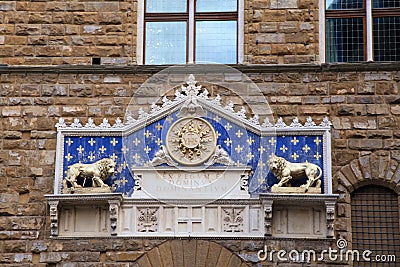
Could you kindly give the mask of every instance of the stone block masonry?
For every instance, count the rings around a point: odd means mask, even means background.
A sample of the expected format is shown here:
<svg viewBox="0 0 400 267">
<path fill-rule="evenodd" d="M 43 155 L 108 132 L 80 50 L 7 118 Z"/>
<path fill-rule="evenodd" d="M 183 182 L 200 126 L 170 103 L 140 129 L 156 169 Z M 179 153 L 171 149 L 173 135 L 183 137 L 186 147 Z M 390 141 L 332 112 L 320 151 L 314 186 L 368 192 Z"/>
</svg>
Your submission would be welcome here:
<svg viewBox="0 0 400 267">
<path fill-rule="evenodd" d="M 214 241 L 206 240 L 176 241 L 137 239 L 93 239 L 65 240 L 49 239 L 50 227 L 48 207 L 44 203 L 44 195 L 53 193 L 56 141 L 55 124 L 60 116 L 71 122 L 76 116 L 84 123 L 91 117 L 99 125 L 105 116 L 112 125 L 117 117 L 123 118 L 126 107 L 141 84 L 162 68 L 146 67 L 113 68 L 105 67 L 81 67 L 71 68 L 53 67 L 25 69 L 1 67 L 0 76 L 0 259 L 1 266 L 125 266 L 129 262 L 136 262 L 141 266 L 157 266 L 157 259 L 166 259 L 175 262 L 185 261 L 184 255 L 171 253 L 184 244 L 185 248 L 194 247 L 190 252 L 196 254 L 196 259 L 214 262 L 231 262 L 233 267 L 239 264 L 257 265 L 254 261 L 257 251 L 263 248 L 265 241 L 249 240 L 224 240 Z M 332 136 L 332 156 L 334 180 L 334 192 L 348 192 L 360 181 L 378 179 L 394 184 L 398 184 L 400 156 L 398 152 L 400 145 L 398 87 L 400 80 L 400 73 L 395 67 L 384 70 L 371 69 L 371 64 L 359 64 L 356 71 L 347 71 L 345 66 L 336 69 L 312 66 L 282 67 L 262 66 L 240 69 L 255 81 L 268 100 L 275 118 L 282 117 L 289 124 L 295 116 L 304 122 L 311 115 L 318 124 L 325 115 L 333 121 Z M 350 209 L 348 195 L 342 193 L 338 207 L 337 236 L 351 237 L 348 220 Z M 305 241 L 271 240 L 267 243 L 275 250 L 283 247 L 301 249 Z M 149 109 L 148 96 L 160 96 L 165 91 L 150 89 L 142 95 L 136 106 Z M 235 99 L 235 110 L 240 110 L 241 100 L 225 90 L 223 99 Z M 330 241 L 313 241 L 309 246 L 325 249 L 331 245 Z M 164 257 L 158 258 L 161 254 L 172 255 L 168 259 Z M 218 93 L 219 88 L 212 88 L 211 93 Z M 229 251 L 235 253 L 239 258 L 229 255 Z M 205 249 L 209 256 L 204 260 Z M 226 76 L 227 81 L 236 77 Z M 254 93 L 247 91 L 249 97 Z"/>
<path fill-rule="evenodd" d="M 115 1 L 93 1 L 82 0 L 78 1 L 1 1 L 0 6 L 0 64 L 17 65 L 60 65 L 64 64 L 85 65 L 97 64 L 110 65 L 127 65 L 136 63 L 138 4 L 137 0 Z M 244 63 L 257 64 L 286 64 L 319 62 L 318 41 L 318 0 L 245 0 L 244 10 L 240 11 L 244 13 Z"/>
</svg>

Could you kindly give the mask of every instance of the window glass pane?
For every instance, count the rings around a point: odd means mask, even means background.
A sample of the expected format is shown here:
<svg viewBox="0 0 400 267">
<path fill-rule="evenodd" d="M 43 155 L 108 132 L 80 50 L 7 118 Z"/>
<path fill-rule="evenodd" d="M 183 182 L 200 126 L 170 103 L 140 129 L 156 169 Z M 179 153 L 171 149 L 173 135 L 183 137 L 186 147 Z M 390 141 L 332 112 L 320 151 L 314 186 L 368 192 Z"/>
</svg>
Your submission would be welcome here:
<svg viewBox="0 0 400 267">
<path fill-rule="evenodd" d="M 326 19 L 326 54 L 327 62 L 356 62 L 364 60 L 364 47 L 363 18 L 342 18 L 338 19 Z"/>
<path fill-rule="evenodd" d="M 146 12 L 151 13 L 151 12 L 155 13 L 170 12 L 186 12 L 187 8 L 186 6 L 187 4 L 187 0 L 175 0 L 171 1 L 167 0 L 146 0 Z"/>
<path fill-rule="evenodd" d="M 186 22 L 146 22 L 145 59 L 145 64 L 186 64 Z"/>
<path fill-rule="evenodd" d="M 378 18 L 374 18 L 373 23 L 374 49 L 374 61 L 400 61 L 400 17 L 380 17 Z"/>
<path fill-rule="evenodd" d="M 329 10 L 348 9 L 358 9 L 363 8 L 363 6 L 364 0 L 326 0 L 326 9 Z"/>
<path fill-rule="evenodd" d="M 400 7 L 400 1 L 398 0 L 373 0 L 373 8 L 393 8 Z"/>
<path fill-rule="evenodd" d="M 196 63 L 207 62 L 230 64 L 237 64 L 237 21 L 197 21 L 196 24 Z"/>
<path fill-rule="evenodd" d="M 237 0 L 221 0 L 217 1 L 217 5 L 215 0 L 197 0 L 196 3 L 196 12 L 222 12 L 237 11 Z"/>
</svg>

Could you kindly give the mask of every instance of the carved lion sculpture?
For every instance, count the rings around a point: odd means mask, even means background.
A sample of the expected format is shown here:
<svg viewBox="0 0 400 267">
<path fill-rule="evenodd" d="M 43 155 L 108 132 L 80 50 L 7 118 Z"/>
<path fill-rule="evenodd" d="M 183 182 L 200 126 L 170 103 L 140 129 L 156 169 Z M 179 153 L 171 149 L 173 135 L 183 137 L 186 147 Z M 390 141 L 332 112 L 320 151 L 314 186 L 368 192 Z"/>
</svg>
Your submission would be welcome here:
<svg viewBox="0 0 400 267">
<path fill-rule="evenodd" d="M 322 171 L 320 167 L 314 164 L 306 162 L 304 163 L 292 163 L 281 157 L 277 157 L 276 155 L 272 155 L 268 160 L 268 164 L 269 168 L 279 181 L 279 183 L 274 185 L 274 187 L 281 187 L 285 185 L 293 179 L 299 179 L 307 176 L 307 183 L 300 186 L 305 189 L 305 192 L 307 192 L 309 188 L 315 184 L 315 188 L 320 188 L 321 184 L 320 178 L 322 175 Z"/>
<path fill-rule="evenodd" d="M 68 166 L 67 176 L 63 183 L 64 184 L 64 188 L 68 188 L 68 182 L 71 184 L 72 188 L 79 188 L 83 186 L 77 183 L 77 178 L 80 177 L 84 178 L 85 180 L 89 178 L 92 179 L 92 187 L 110 187 L 102 181 L 104 181 L 115 172 L 115 168 L 116 164 L 112 159 L 108 158 L 104 158 L 92 164 L 86 164 L 78 163 Z"/>
</svg>

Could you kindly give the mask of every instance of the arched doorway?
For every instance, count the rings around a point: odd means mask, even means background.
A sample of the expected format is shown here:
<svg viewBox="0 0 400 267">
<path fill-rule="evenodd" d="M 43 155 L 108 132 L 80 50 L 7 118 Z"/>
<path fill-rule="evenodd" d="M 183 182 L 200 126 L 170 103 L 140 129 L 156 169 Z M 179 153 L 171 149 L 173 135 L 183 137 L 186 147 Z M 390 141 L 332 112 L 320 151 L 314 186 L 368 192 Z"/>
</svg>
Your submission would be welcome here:
<svg viewBox="0 0 400 267">
<path fill-rule="evenodd" d="M 362 261 L 354 262 L 354 266 L 393 266 L 397 266 L 395 262 L 388 262 L 384 263 L 375 261 L 375 255 L 396 255 L 396 258 L 400 258 L 400 244 L 399 205 L 398 194 L 392 190 L 386 187 L 375 185 L 369 185 L 358 188 L 351 195 L 351 206 L 352 238 L 353 250 L 357 250 L 361 253 L 366 250 L 372 251 L 371 258 L 371 262 Z"/>
<path fill-rule="evenodd" d="M 222 267 L 226 266 L 233 267 L 247 267 L 248 265 L 238 256 L 217 243 L 204 240 L 170 240 L 152 249 L 137 260 L 138 266 L 143 267 L 192 267 L 197 266 Z"/>
</svg>

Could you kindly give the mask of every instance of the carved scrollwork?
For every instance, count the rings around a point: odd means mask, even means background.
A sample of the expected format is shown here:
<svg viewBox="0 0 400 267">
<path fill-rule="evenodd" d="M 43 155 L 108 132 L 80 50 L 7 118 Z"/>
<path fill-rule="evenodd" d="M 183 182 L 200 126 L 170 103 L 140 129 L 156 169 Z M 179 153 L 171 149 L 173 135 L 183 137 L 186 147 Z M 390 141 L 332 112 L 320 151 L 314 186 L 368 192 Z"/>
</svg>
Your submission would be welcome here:
<svg viewBox="0 0 400 267">
<path fill-rule="evenodd" d="M 243 223 L 244 219 L 243 216 L 244 208 L 224 208 L 222 209 L 223 213 L 223 217 L 222 215 L 223 221 L 223 232 L 242 232 L 244 231 L 243 227 Z"/>
<path fill-rule="evenodd" d="M 158 208 L 138 208 L 138 215 L 137 219 L 138 223 L 137 225 L 139 233 L 140 232 L 157 232 L 158 222 Z"/>
<path fill-rule="evenodd" d="M 166 164 L 170 166 L 176 166 L 177 164 L 169 155 L 164 145 L 161 145 L 159 150 L 155 153 L 154 157 L 151 161 L 150 163 L 154 166 L 158 166 L 165 163 Z"/>
<path fill-rule="evenodd" d="M 228 153 L 219 145 L 217 145 L 214 153 L 204 165 L 211 166 L 215 164 L 220 164 L 228 166 L 231 166 L 235 164 L 233 160 L 230 158 Z"/>
</svg>

